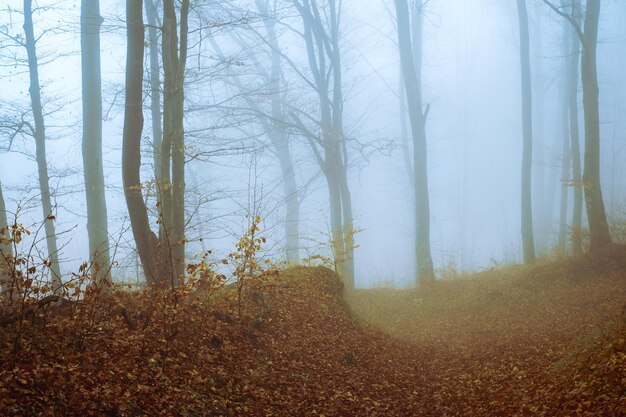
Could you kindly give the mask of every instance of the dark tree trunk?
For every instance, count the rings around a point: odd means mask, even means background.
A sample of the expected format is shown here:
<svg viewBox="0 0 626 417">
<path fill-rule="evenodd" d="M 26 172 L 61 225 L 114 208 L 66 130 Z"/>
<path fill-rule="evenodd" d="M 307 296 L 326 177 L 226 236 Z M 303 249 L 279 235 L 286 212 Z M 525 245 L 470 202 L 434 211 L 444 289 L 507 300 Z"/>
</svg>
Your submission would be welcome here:
<svg viewBox="0 0 626 417">
<path fill-rule="evenodd" d="M 102 154 L 102 105 L 101 82 L 100 45 L 100 28 L 102 21 L 99 8 L 99 0 L 81 0 L 81 42 L 82 76 L 83 128 L 82 152 L 87 206 L 87 227 L 89 239 L 89 250 L 92 267 L 91 271 L 96 282 L 101 283 L 111 282 L 111 273 L 109 251 L 109 241 Z"/>
<path fill-rule="evenodd" d="M 524 263 L 528 264 L 534 262 L 535 258 L 535 253 L 533 229 L 531 185 L 532 177 L 532 112 L 531 81 L 529 47 L 528 17 L 525 0 L 517 0 L 517 4 L 519 20 L 520 44 L 521 81 L 522 99 L 522 112 L 523 146 L 521 182 L 521 225 L 523 256 Z"/>
<path fill-rule="evenodd" d="M 415 195 L 414 217 L 415 223 L 416 281 L 418 285 L 434 280 L 434 273 L 430 245 L 430 211 L 427 170 L 427 149 L 425 129 L 425 115 L 422 110 L 420 81 L 415 66 L 411 36 L 408 5 L 406 0 L 395 0 L 400 58 L 409 114 L 409 118 L 413 140 L 413 164 Z"/>
<path fill-rule="evenodd" d="M 611 242 L 602 194 L 600 179 L 600 128 L 599 105 L 599 93 L 596 62 L 596 51 L 599 19 L 601 0 L 588 0 L 586 9 L 584 27 L 584 40 L 581 69 L 583 92 L 583 102 L 585 125 L 585 147 L 583 180 L 586 206 L 590 235 L 590 250 L 595 251 L 599 250 Z"/>
<path fill-rule="evenodd" d="M 130 218 L 133 234 L 146 280 L 150 283 L 158 283 L 162 282 L 157 252 L 158 242 L 156 236 L 150 229 L 146 207 L 143 197 L 140 177 L 141 157 L 140 146 L 143 126 L 142 97 L 144 45 L 144 31 L 142 11 L 142 0 L 126 0 L 127 35 L 127 56 L 125 84 L 126 88 L 122 156 L 122 170 L 124 191 Z"/>
<path fill-rule="evenodd" d="M 176 12 L 173 0 L 164 0 L 163 11 L 163 25 L 162 48 L 164 79 L 164 103 L 161 178 L 159 182 L 161 190 L 161 221 L 160 238 L 162 253 L 169 261 L 166 273 L 170 286 L 178 285 L 184 277 L 185 265 L 185 239 L 184 235 L 185 217 L 184 195 L 185 191 L 185 155 L 184 132 L 184 81 L 187 53 L 188 18 L 190 5 L 188 0 L 182 0 L 180 15 L 180 38 L 177 33 L 178 27 Z"/>
<path fill-rule="evenodd" d="M 13 255 L 11 237 L 8 225 L 6 206 L 2 190 L 2 186 L 0 182 L 0 300 L 6 297 L 11 297 L 8 293 L 11 289 L 12 280 L 11 271 L 13 263 L 12 261 Z"/>
<path fill-rule="evenodd" d="M 32 16 L 32 0 L 24 0 L 24 17 L 25 45 L 27 50 L 30 82 L 29 91 L 35 124 L 33 133 L 35 138 L 36 148 L 36 158 L 38 169 L 38 175 L 42 206 L 44 226 L 53 288 L 55 293 L 59 293 L 61 289 L 61 276 L 58 253 L 55 225 L 55 220 L 51 197 L 46 151 L 46 141 L 45 128 L 38 69 L 38 64 Z"/>
</svg>

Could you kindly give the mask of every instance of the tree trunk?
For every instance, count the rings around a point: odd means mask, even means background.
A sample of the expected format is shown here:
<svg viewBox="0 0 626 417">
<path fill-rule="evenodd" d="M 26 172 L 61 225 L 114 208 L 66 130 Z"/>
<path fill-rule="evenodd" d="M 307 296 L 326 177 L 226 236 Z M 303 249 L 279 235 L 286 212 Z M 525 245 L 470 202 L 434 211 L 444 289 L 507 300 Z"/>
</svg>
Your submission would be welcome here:
<svg viewBox="0 0 626 417">
<path fill-rule="evenodd" d="M 87 227 L 89 239 L 89 248 L 92 274 L 95 282 L 101 284 L 111 282 L 111 269 L 109 253 L 109 241 L 102 154 L 102 105 L 101 82 L 100 47 L 100 28 L 102 21 L 99 8 L 99 0 L 81 0 L 81 43 L 82 77 L 83 129 L 82 153 L 87 207 Z"/>
<path fill-rule="evenodd" d="M 157 8 L 153 0 L 146 0 L 145 7 L 148 24 L 149 61 L 151 101 L 150 110 L 151 110 L 153 158 L 154 162 L 155 180 L 161 178 L 161 157 L 162 139 L 161 92 L 160 65 L 158 47 L 158 15 Z"/>
<path fill-rule="evenodd" d="M 330 43 L 332 47 L 328 53 L 333 76 L 332 85 L 332 139 L 338 150 L 336 157 L 331 159 L 336 165 L 336 171 L 338 175 L 338 185 L 340 194 L 342 211 L 342 234 L 345 271 L 345 284 L 349 291 L 355 288 L 354 241 L 354 228 L 351 196 L 348 178 L 348 163 L 347 148 L 344 136 L 343 121 L 343 89 L 341 56 L 339 44 L 339 18 L 334 0 L 330 0 L 329 4 L 330 26 Z"/>
<path fill-rule="evenodd" d="M 140 147 L 143 124 L 142 99 L 144 42 L 144 31 L 142 9 L 142 0 L 126 0 L 127 35 L 127 55 L 125 84 L 126 88 L 122 156 L 122 171 L 124 191 L 130 218 L 133 234 L 147 283 L 162 283 L 157 253 L 158 241 L 154 233 L 150 230 L 146 206 L 143 198 L 140 178 L 141 156 Z"/>
<path fill-rule="evenodd" d="M 286 205 L 285 210 L 285 232 L 286 244 L 285 249 L 287 262 L 296 264 L 299 260 L 299 209 L 297 183 L 289 143 L 289 138 L 285 131 L 279 126 L 280 120 L 285 120 L 285 116 L 280 99 L 282 73 L 280 51 L 274 22 L 269 16 L 267 3 L 260 0 L 256 0 L 257 8 L 262 15 L 271 48 L 271 72 L 270 77 L 272 120 L 270 137 L 278 158 L 281 170 Z"/>
<path fill-rule="evenodd" d="M 293 1 L 300 14 L 304 27 L 303 37 L 306 45 L 308 62 L 314 80 L 308 84 L 314 84 L 319 100 L 321 140 L 309 136 L 309 141 L 327 181 L 329 194 L 333 253 L 338 271 L 348 289 L 354 288 L 355 272 L 353 253 L 353 227 L 351 197 L 349 192 L 347 172 L 348 160 L 343 128 L 343 102 L 341 58 L 339 44 L 339 19 L 337 5 L 334 0 L 329 0 L 328 7 L 324 12 L 326 23 L 321 18 L 322 14 L 315 1 L 303 0 L 302 4 Z M 324 154 L 323 159 L 315 144 L 316 140 L 321 145 Z"/>
<path fill-rule="evenodd" d="M 611 242 L 602 194 L 600 179 L 600 131 L 599 108 L 599 93 L 596 62 L 596 52 L 598 28 L 601 0 L 588 0 L 585 14 L 584 33 L 584 43 L 581 68 L 583 91 L 583 102 L 585 125 L 585 148 L 583 181 L 586 207 L 590 233 L 590 251 L 600 250 Z"/>
<path fill-rule="evenodd" d="M 41 91 L 39 79 L 37 55 L 32 16 L 32 0 L 24 0 L 24 16 L 25 46 L 27 51 L 30 83 L 29 90 L 35 125 L 34 132 L 36 147 L 36 157 L 41 198 L 45 233 L 52 281 L 53 291 L 59 294 L 62 285 L 54 220 L 55 220 L 51 199 L 46 151 L 46 140 L 44 119 L 41 98 Z"/>
<path fill-rule="evenodd" d="M 525 0 L 517 0 L 517 4 L 519 20 L 520 44 L 521 81 L 522 99 L 522 112 L 523 146 L 521 181 L 521 227 L 523 254 L 524 263 L 528 264 L 534 262 L 535 258 L 535 252 L 533 230 L 531 185 L 532 157 L 532 111 L 531 82 L 529 46 L 528 18 Z"/>
<path fill-rule="evenodd" d="M 567 239 L 568 227 L 567 214 L 568 206 L 570 162 L 571 162 L 570 147 L 569 106 L 569 81 L 568 77 L 564 77 L 561 86 L 562 90 L 561 121 L 562 138 L 561 155 L 561 182 L 560 197 L 559 220 L 558 248 L 564 253 L 567 249 Z M 562 43 L 563 56 L 567 57 L 570 52 L 570 45 L 571 27 L 569 22 L 563 21 Z M 569 74 L 569 62 L 567 58 L 563 58 L 563 74 Z M 565 0 L 561 0 L 562 6 Z"/>
<path fill-rule="evenodd" d="M 11 270 L 13 266 L 13 254 L 11 237 L 8 225 L 6 206 L 2 190 L 2 185 L 0 182 L 0 300 L 6 297 L 10 297 L 10 293 L 12 284 L 12 279 Z"/>
<path fill-rule="evenodd" d="M 416 284 L 420 284 L 435 280 L 430 246 L 430 210 L 427 171 L 427 149 L 425 129 L 425 116 L 422 109 L 420 81 L 418 78 L 412 48 L 408 7 L 406 0 L 395 0 L 400 58 L 406 94 L 411 130 L 413 138 L 413 164 L 415 191 L 415 199 L 414 214 L 415 222 Z"/>
<path fill-rule="evenodd" d="M 178 27 L 174 0 L 165 0 L 163 8 L 163 25 L 162 48 L 164 76 L 164 116 L 161 171 L 162 175 L 160 183 L 162 200 L 161 204 L 162 222 L 160 237 L 161 247 L 169 262 L 169 266 L 166 272 L 169 284 L 176 287 L 184 277 L 185 265 L 185 239 L 184 235 L 185 217 L 184 195 L 185 191 L 185 154 L 184 131 L 184 81 L 187 53 L 188 18 L 190 5 L 189 0 L 183 0 L 180 12 L 180 38 L 177 33 Z"/>
</svg>

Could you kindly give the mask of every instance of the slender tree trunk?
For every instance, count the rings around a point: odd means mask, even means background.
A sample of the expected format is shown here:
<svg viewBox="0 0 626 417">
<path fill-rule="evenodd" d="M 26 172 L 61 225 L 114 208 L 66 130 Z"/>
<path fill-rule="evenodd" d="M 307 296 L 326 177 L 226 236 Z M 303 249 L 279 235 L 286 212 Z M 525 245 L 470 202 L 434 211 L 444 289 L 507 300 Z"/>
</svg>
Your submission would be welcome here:
<svg viewBox="0 0 626 417">
<path fill-rule="evenodd" d="M 109 241 L 102 154 L 102 105 L 101 82 L 100 47 L 100 28 L 102 21 L 99 9 L 99 0 L 81 0 L 81 43 L 82 77 L 83 125 L 83 135 L 82 150 L 87 208 L 87 227 L 89 238 L 89 250 L 93 276 L 95 281 L 101 284 L 111 282 L 111 270 L 109 252 Z"/>
<path fill-rule="evenodd" d="M 348 178 L 348 159 L 347 148 L 344 136 L 343 121 L 343 104 L 344 106 L 341 56 L 339 44 L 339 18 L 336 5 L 334 0 L 330 0 L 329 3 L 331 52 L 328 52 L 333 77 L 332 84 L 332 134 L 333 140 L 337 147 L 337 157 L 332 159 L 336 164 L 336 170 L 338 177 L 342 211 L 342 236 L 344 248 L 345 278 L 347 289 L 352 290 L 355 286 L 354 241 L 354 231 L 352 204 Z"/>
<path fill-rule="evenodd" d="M 158 261 L 158 240 L 154 233 L 150 230 L 146 207 L 143 197 L 140 177 L 141 157 L 140 147 L 141 143 L 141 135 L 143 127 L 142 94 L 144 43 L 144 31 L 142 9 L 142 0 L 126 0 L 127 35 L 127 56 L 125 84 L 126 88 L 122 156 L 122 171 L 124 191 L 133 233 L 145 277 L 148 282 L 158 284 L 162 281 L 161 274 L 161 268 Z"/>
<path fill-rule="evenodd" d="M 297 183 L 287 138 L 282 134 L 278 133 L 279 138 L 274 145 L 276 149 L 283 179 L 283 190 L 285 197 L 285 235 L 286 241 L 285 252 L 287 262 L 295 264 L 299 262 L 299 208 Z"/>
<path fill-rule="evenodd" d="M 563 78 L 561 86 L 562 90 L 561 123 L 562 138 L 561 155 L 561 181 L 560 198 L 559 221 L 558 248 L 564 253 L 567 249 L 567 244 L 568 222 L 567 218 L 569 190 L 569 178 L 571 161 L 570 142 L 571 133 L 569 123 L 569 95 L 570 81 L 567 75 Z M 571 24 L 567 21 L 563 21 L 562 35 L 563 65 L 563 74 L 569 74 L 570 65 L 569 61 L 566 57 L 570 54 L 571 32 Z M 561 5 L 565 6 L 565 0 L 561 0 Z"/>
<path fill-rule="evenodd" d="M 46 137 L 38 69 L 38 65 L 32 15 L 32 0 L 24 0 L 24 27 L 29 70 L 30 84 L 29 91 L 35 124 L 34 133 L 36 148 L 36 158 L 38 169 L 38 174 L 42 205 L 44 226 L 52 279 L 53 291 L 58 294 L 61 290 L 61 275 L 59 261 L 55 226 L 54 222 L 55 218 L 51 198 L 46 151 Z"/>
<path fill-rule="evenodd" d="M 169 284 L 175 286 L 179 284 L 184 276 L 185 266 L 185 208 L 184 204 L 185 182 L 185 154 L 184 131 L 184 81 L 187 53 L 188 18 L 190 5 L 189 0 L 182 0 L 180 12 L 180 38 L 177 33 L 178 27 L 174 0 L 164 0 L 162 48 L 164 79 L 164 117 L 162 151 L 161 182 L 161 213 L 162 213 L 160 238 L 162 251 L 169 261 L 169 267 L 166 272 Z"/>
<path fill-rule="evenodd" d="M 531 82 L 529 46 L 528 18 L 525 0 L 517 0 L 517 4 L 519 20 L 520 44 L 521 81 L 522 99 L 522 116 L 523 142 L 521 194 L 521 226 L 523 254 L 524 263 L 528 264 L 534 262 L 535 258 L 535 252 L 533 230 L 531 185 L 532 159 L 532 111 Z"/>
<path fill-rule="evenodd" d="M 561 251 L 565 252 L 567 248 L 568 223 L 567 219 L 569 188 L 569 180 L 571 155 L 570 146 L 569 117 L 567 91 L 565 85 L 563 101 L 564 100 L 562 112 L 562 132 L 563 138 L 561 152 L 561 183 L 560 196 L 559 219 L 559 225 L 558 246 Z"/>
<path fill-rule="evenodd" d="M 573 203 L 572 222 L 572 249 L 574 254 L 579 254 L 583 252 L 582 239 L 583 190 L 580 144 L 579 122 L 578 99 L 579 72 L 580 46 L 581 48 L 580 39 L 574 27 L 570 26 L 570 57 L 568 73 L 567 77 L 568 81 L 568 100 L 569 118 L 570 144 L 572 167 L 572 178 L 574 199 Z M 578 26 L 581 20 L 580 8 L 578 0 L 574 0 L 572 3 L 571 15 Z"/>
<path fill-rule="evenodd" d="M 280 95 L 282 74 L 280 51 L 274 21 L 269 17 L 267 1 L 256 0 L 257 8 L 263 17 L 264 24 L 268 37 L 268 41 L 271 47 L 271 70 L 270 79 L 272 118 L 270 138 L 275 149 L 280 164 L 286 205 L 285 220 L 286 258 L 289 263 L 297 263 L 299 259 L 299 208 L 297 183 L 289 143 L 289 136 L 279 125 L 281 120 L 285 120 L 285 115 L 282 107 Z"/>
<path fill-rule="evenodd" d="M 395 0 L 396 16 L 397 20 L 400 57 L 408 107 L 409 117 L 413 139 L 413 162 L 415 193 L 415 216 L 416 238 L 415 242 L 416 260 L 416 281 L 418 285 L 434 280 L 434 273 L 430 245 L 430 210 L 427 171 L 427 149 L 425 129 L 425 116 L 422 110 L 420 82 L 417 77 L 412 49 L 408 7 L 406 0 Z"/>
<path fill-rule="evenodd" d="M 333 252 L 338 271 L 348 289 L 354 288 L 355 272 L 353 253 L 353 226 L 351 200 L 347 176 L 348 160 L 343 128 L 343 99 L 341 65 L 339 42 L 339 10 L 335 0 L 329 0 L 327 10 L 323 11 L 327 22 L 322 19 L 320 9 L 315 1 L 304 0 L 301 2 L 293 1 L 303 20 L 304 30 L 303 37 L 305 42 L 308 61 L 313 77 L 313 82 L 319 98 L 320 114 L 321 145 L 324 155 L 323 160 L 313 138 L 309 137 L 311 145 L 326 178 L 329 193 Z"/>
<path fill-rule="evenodd" d="M 596 62 L 596 51 L 599 19 L 601 0 L 588 0 L 585 14 L 584 33 L 584 43 L 581 68 L 583 91 L 583 103 L 585 123 L 585 147 L 583 179 L 586 205 L 590 234 L 590 250 L 595 251 L 600 250 L 611 242 L 602 194 L 600 179 L 600 128 L 599 105 L 599 93 Z"/>
<path fill-rule="evenodd" d="M 189 0 L 182 0 L 180 15 L 180 42 L 174 51 L 176 59 L 175 92 L 176 101 L 174 105 L 174 132 L 172 144 L 172 195 L 173 199 L 172 216 L 174 247 L 173 254 L 174 264 L 173 268 L 174 276 L 173 284 L 178 285 L 184 278 L 186 262 L 185 255 L 185 169 L 184 110 L 184 82 L 186 66 L 187 52 L 188 20 L 190 5 Z"/>
<path fill-rule="evenodd" d="M 535 8 L 534 16 L 528 17 L 529 25 L 529 45 L 531 80 L 532 111 L 531 115 L 532 125 L 532 170 L 531 193 L 533 212 L 533 234 L 535 251 L 543 252 L 550 244 L 552 220 L 552 211 L 551 200 L 554 196 L 554 191 L 550 192 L 549 186 L 551 182 L 550 151 L 545 134 L 545 101 L 543 59 L 542 8 Z M 535 224 L 538 226 L 535 233 Z"/>
<path fill-rule="evenodd" d="M 10 297 L 11 286 L 13 278 L 11 274 L 13 253 L 12 246 L 11 237 L 8 225 L 6 206 L 2 190 L 2 185 L 0 182 L 0 300 L 6 297 Z"/>
<path fill-rule="evenodd" d="M 337 273 L 344 279 L 344 283 L 349 284 L 346 279 L 346 267 L 344 258 L 346 253 L 345 244 L 346 243 L 343 234 L 343 219 L 341 199 L 341 193 L 338 176 L 335 172 L 334 167 L 328 166 L 325 172 L 329 194 L 330 213 L 331 239 L 334 261 L 335 259 Z"/>
<path fill-rule="evenodd" d="M 175 132 L 174 108 L 176 104 L 175 79 L 175 66 L 177 62 L 177 23 L 173 0 L 163 0 L 162 51 L 164 88 L 163 101 L 163 121 L 160 171 L 161 175 L 158 182 L 159 196 L 159 237 L 161 257 L 163 258 L 165 268 L 163 275 L 169 283 L 173 280 L 174 256 L 173 246 L 174 242 L 172 218 L 173 206 L 171 167 L 173 140 Z"/>
<path fill-rule="evenodd" d="M 414 173 L 412 163 L 412 154 L 409 148 L 409 138 L 406 101 L 406 90 L 404 84 L 402 71 L 400 68 L 399 75 L 399 108 L 400 116 L 401 138 L 401 144 L 403 161 L 409 184 L 413 190 L 415 188 L 414 181 Z"/>
<path fill-rule="evenodd" d="M 151 103 L 150 107 L 151 113 L 152 130 L 155 178 L 158 180 L 161 176 L 161 159 L 162 137 L 161 92 L 160 65 L 158 47 L 159 42 L 158 37 L 159 28 L 157 8 L 153 0 L 146 0 L 145 7 L 148 24 L 149 64 L 150 78 L 150 89 L 151 93 L 150 97 Z"/>
</svg>

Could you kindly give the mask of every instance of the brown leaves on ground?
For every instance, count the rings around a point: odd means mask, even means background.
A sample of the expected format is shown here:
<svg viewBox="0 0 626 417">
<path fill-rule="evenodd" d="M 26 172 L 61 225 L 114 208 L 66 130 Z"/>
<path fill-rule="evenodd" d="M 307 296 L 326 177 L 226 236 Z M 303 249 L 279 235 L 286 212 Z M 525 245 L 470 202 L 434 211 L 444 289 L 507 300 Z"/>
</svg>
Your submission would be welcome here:
<svg viewBox="0 0 626 417">
<path fill-rule="evenodd" d="M 333 272 L 323 268 L 297 268 L 266 274 L 247 281 L 241 320 L 237 319 L 237 291 L 228 287 L 209 297 L 202 293 L 174 293 L 166 291 L 118 292 L 66 306 L 35 310 L 21 321 L 0 327 L 0 415 L 57 416 L 394 416 L 625 415 L 626 330 L 621 313 L 626 297 L 626 268 L 622 251 L 599 262 L 589 259 L 565 260 L 537 266 L 488 272 L 471 279 L 439 283 L 419 291 L 361 290 L 348 298 L 359 319 L 342 299 L 342 286 Z M 375 329 L 379 326 L 398 338 Z"/>
</svg>

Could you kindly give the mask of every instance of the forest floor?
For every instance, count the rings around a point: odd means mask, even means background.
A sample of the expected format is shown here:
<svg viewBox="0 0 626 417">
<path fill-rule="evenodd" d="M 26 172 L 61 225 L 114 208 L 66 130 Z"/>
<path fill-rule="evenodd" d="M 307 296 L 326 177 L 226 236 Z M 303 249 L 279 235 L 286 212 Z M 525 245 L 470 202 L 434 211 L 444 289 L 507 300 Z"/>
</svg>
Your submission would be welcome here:
<svg viewBox="0 0 626 417">
<path fill-rule="evenodd" d="M 235 288 L 220 290 L 210 296 L 199 291 L 175 296 L 155 292 L 121 293 L 104 301 L 85 302 L 62 308 L 34 310 L 21 321 L 0 327 L 0 415 L 99 416 L 573 416 L 626 416 L 626 252 L 619 247 L 600 257 L 587 256 L 543 261 L 531 267 L 512 266 L 435 284 L 418 290 L 358 290 L 344 298 L 338 277 L 328 269 L 299 267 L 265 274 L 247 282 L 240 320 Z"/>
</svg>

